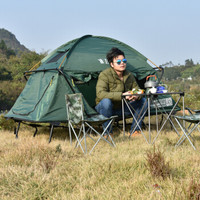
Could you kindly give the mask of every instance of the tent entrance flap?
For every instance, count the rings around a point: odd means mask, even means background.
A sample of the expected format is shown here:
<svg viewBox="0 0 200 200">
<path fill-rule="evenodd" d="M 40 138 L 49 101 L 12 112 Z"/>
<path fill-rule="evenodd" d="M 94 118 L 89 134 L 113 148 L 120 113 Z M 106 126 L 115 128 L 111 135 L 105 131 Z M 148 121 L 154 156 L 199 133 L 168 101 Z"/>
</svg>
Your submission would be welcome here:
<svg viewBox="0 0 200 200">
<path fill-rule="evenodd" d="M 93 107 L 97 104 L 95 102 L 96 96 L 96 87 L 97 79 L 93 79 L 88 82 L 86 83 L 76 83 L 76 85 L 80 92 L 82 93 L 84 97 L 91 107 Z"/>
</svg>

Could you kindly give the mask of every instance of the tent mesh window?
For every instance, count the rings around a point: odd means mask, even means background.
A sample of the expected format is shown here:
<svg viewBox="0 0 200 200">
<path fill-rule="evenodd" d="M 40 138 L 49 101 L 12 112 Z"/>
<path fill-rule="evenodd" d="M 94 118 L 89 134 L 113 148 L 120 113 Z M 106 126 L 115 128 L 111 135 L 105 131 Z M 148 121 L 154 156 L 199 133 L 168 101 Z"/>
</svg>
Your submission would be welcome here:
<svg viewBox="0 0 200 200">
<path fill-rule="evenodd" d="M 47 63 L 50 63 L 55 62 L 61 58 L 66 52 L 62 52 L 58 54 L 48 61 Z"/>
</svg>

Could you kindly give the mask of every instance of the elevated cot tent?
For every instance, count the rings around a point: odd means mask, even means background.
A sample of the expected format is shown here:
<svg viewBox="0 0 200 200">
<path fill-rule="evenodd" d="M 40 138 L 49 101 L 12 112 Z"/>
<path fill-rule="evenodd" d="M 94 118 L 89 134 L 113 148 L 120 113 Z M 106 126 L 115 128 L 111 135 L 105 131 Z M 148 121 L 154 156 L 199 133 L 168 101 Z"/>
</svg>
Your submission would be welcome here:
<svg viewBox="0 0 200 200">
<path fill-rule="evenodd" d="M 42 60 L 39 64 L 35 66 L 29 71 L 24 73 L 27 80 L 27 84 L 11 109 L 4 117 L 13 119 L 19 123 L 16 133 L 16 137 L 21 122 L 42 123 L 47 123 L 51 125 L 51 136 L 53 129 L 53 127 L 63 122 L 66 122 L 67 117 L 66 112 L 65 97 L 64 99 L 65 94 L 81 92 L 84 97 L 85 112 L 88 114 L 94 114 L 97 112 L 93 109 L 95 104 L 95 87 L 98 76 L 101 71 L 109 67 L 109 65 L 106 59 L 106 53 L 113 47 L 117 47 L 125 52 L 126 57 L 128 61 L 127 65 L 127 69 L 133 73 L 136 77 L 140 86 L 142 87 L 146 76 L 156 74 L 156 70 L 147 62 L 148 59 L 136 50 L 124 43 L 111 38 L 99 36 L 86 35 L 84 36 L 70 41 L 56 49 Z"/>
</svg>

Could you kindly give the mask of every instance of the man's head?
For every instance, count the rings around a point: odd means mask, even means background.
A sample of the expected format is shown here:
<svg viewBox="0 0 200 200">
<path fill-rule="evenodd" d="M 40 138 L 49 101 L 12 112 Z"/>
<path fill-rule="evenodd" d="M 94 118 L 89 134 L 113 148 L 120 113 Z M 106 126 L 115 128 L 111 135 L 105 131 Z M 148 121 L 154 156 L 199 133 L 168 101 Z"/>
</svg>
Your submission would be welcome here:
<svg viewBox="0 0 200 200">
<path fill-rule="evenodd" d="M 117 48 L 113 47 L 107 54 L 107 59 L 111 67 L 117 72 L 121 72 L 125 70 L 126 68 L 126 62 L 128 61 L 126 61 L 124 52 Z"/>
<path fill-rule="evenodd" d="M 111 48 L 109 52 L 107 54 L 107 59 L 110 65 L 111 62 L 113 62 L 113 59 L 120 55 L 124 55 L 123 56 L 125 59 L 125 55 L 124 52 L 119 49 L 115 47 Z"/>
</svg>

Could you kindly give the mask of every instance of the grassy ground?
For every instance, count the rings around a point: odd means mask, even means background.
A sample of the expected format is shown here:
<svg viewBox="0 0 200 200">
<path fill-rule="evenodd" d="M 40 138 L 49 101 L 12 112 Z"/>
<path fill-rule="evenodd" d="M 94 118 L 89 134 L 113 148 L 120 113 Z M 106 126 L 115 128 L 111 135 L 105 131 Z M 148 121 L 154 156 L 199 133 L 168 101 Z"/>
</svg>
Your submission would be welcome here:
<svg viewBox="0 0 200 200">
<path fill-rule="evenodd" d="M 197 149 L 195 152 L 187 140 L 181 147 L 175 148 L 178 137 L 175 132 L 169 129 L 165 130 L 161 133 L 156 141 L 155 145 L 151 145 L 146 142 L 143 136 L 139 136 L 131 139 L 123 135 L 119 129 L 115 127 L 114 132 L 117 136 L 115 138 L 116 148 L 111 147 L 102 140 L 91 155 L 84 155 L 79 148 L 74 150 L 75 141 L 70 145 L 69 140 L 65 140 L 67 134 L 67 130 L 56 130 L 53 136 L 52 142 L 48 145 L 48 132 L 40 129 L 37 136 L 33 138 L 34 129 L 21 129 L 19 133 L 19 138 L 16 139 L 12 132 L 4 131 L 0 131 L 0 198 L 1 200 L 8 199 L 25 199 L 29 200 L 42 199 L 53 199 L 60 200 L 70 199 L 74 200 L 103 199 L 107 200 L 116 199 L 181 199 L 196 199 L 200 192 L 200 164 L 199 148 L 200 140 L 199 133 L 195 131 L 195 145 Z M 88 140 L 88 148 L 94 143 Z M 148 136 L 148 132 L 144 131 L 145 135 Z M 155 137 L 155 130 L 152 136 Z"/>
</svg>

